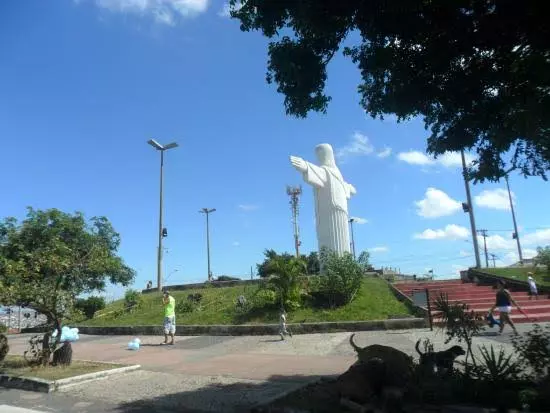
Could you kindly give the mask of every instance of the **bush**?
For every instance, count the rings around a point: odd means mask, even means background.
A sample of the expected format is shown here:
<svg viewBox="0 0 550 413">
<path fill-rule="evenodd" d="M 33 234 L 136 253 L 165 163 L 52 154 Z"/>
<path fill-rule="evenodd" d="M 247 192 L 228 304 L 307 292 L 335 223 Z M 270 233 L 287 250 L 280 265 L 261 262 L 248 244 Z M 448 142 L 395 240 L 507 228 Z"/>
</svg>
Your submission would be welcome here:
<svg viewBox="0 0 550 413">
<path fill-rule="evenodd" d="M 550 378 L 549 374 L 550 358 L 550 326 L 541 327 L 539 324 L 535 324 L 534 328 L 524 335 L 513 336 L 512 341 L 514 348 L 520 359 L 524 364 L 530 366 L 534 374 L 536 380 L 544 379 L 545 377 Z"/>
<path fill-rule="evenodd" d="M 75 303 L 75 309 L 79 310 L 89 319 L 93 318 L 94 314 L 98 311 L 103 310 L 106 306 L 105 300 L 103 297 L 95 296 L 91 296 L 86 299 L 77 299 Z"/>
<path fill-rule="evenodd" d="M 267 288 L 272 290 L 276 293 L 278 304 L 288 309 L 295 309 L 299 307 L 301 297 L 300 293 L 301 289 L 301 285 L 306 272 L 306 265 L 304 261 L 300 259 L 292 258 L 288 260 L 281 257 L 276 257 L 270 261 L 266 269 L 269 275 L 267 281 Z"/>
<path fill-rule="evenodd" d="M 260 288 L 255 294 L 253 300 L 254 306 L 259 308 L 269 306 L 274 306 L 277 301 L 277 296 L 276 292 L 270 289 L 264 288 Z"/>
<path fill-rule="evenodd" d="M 364 263 L 360 263 L 354 260 L 353 256 L 349 253 L 345 253 L 341 256 L 334 252 L 327 249 L 323 248 L 320 255 L 322 273 L 319 279 L 318 290 L 311 293 L 316 301 L 324 301 L 328 306 L 332 308 L 346 304 L 351 302 L 360 288 L 364 272 Z M 365 258 L 365 253 L 361 255 Z"/>
<path fill-rule="evenodd" d="M 126 311 L 131 312 L 137 309 L 142 305 L 143 301 L 143 299 L 141 293 L 136 290 L 130 289 L 126 291 L 124 299 L 124 306 Z"/>
<path fill-rule="evenodd" d="M 6 333 L 7 331 L 7 326 L 3 324 L 0 323 L 0 334 L 2 333 Z"/>
<path fill-rule="evenodd" d="M 241 281 L 241 279 L 236 277 L 233 277 L 225 275 L 222 275 L 217 277 L 216 281 Z"/>
</svg>

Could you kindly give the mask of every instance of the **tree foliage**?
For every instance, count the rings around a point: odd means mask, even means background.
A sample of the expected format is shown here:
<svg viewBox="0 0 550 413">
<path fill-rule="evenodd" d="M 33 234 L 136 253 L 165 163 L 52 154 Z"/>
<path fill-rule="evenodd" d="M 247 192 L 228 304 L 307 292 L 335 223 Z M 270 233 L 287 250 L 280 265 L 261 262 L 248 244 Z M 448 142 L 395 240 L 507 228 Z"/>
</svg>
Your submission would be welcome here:
<svg viewBox="0 0 550 413">
<path fill-rule="evenodd" d="M 272 261 L 280 259 L 287 262 L 296 259 L 295 255 L 290 254 L 286 252 L 279 255 L 274 249 L 266 249 L 264 252 L 265 259 L 261 264 L 257 264 L 257 273 L 261 278 L 265 278 L 270 275 L 269 270 L 270 264 Z M 319 274 L 320 266 L 319 258 L 317 252 L 310 252 L 307 256 L 302 254 L 300 258 L 306 268 L 307 275 L 315 275 Z"/>
<path fill-rule="evenodd" d="M 422 115 L 426 128 L 431 130 L 427 145 L 428 152 L 436 156 L 451 151 L 475 149 L 479 155 L 469 175 L 476 181 L 497 180 L 514 167 L 523 174 L 545 177 L 550 165 L 550 44 L 550 22 L 546 16 L 544 2 L 531 1 L 517 2 L 490 0 L 373 0 L 369 1 L 359 0 L 231 0 L 231 16 L 240 22 L 242 31 L 259 31 L 269 39 L 267 82 L 276 82 L 278 92 L 283 94 L 286 113 L 305 118 L 310 111 L 325 112 L 331 99 L 325 92 L 328 64 L 342 46 L 344 56 L 349 57 L 360 71 L 362 80 L 358 87 L 361 105 L 374 119 L 393 114 L 400 121 Z M 511 160 L 503 160 L 506 153 L 512 153 Z"/>
<path fill-rule="evenodd" d="M 280 305 L 287 309 L 294 309 L 298 307 L 300 303 L 300 290 L 306 271 L 306 266 L 303 260 L 292 257 L 289 261 L 283 257 L 279 256 L 272 259 L 269 263 L 266 270 L 269 274 L 267 281 L 267 287 L 276 292 Z"/>
<path fill-rule="evenodd" d="M 105 217 L 95 217 L 87 222 L 82 213 L 68 214 L 55 209 L 39 210 L 29 208 L 26 219 L 19 223 L 15 218 L 7 218 L 0 222 L 0 302 L 6 305 L 20 304 L 33 308 L 47 317 L 48 325 L 58 330 L 57 338 L 61 337 L 61 322 L 73 307 L 75 298 L 81 294 L 105 289 L 107 280 L 115 284 L 127 285 L 134 279 L 135 273 L 117 254 L 120 243 L 120 236 Z M 49 332 L 44 338 L 44 350 L 49 349 Z M 53 343 L 53 350 L 57 343 Z"/>
<path fill-rule="evenodd" d="M 537 250 L 537 255 L 535 258 L 535 263 L 538 265 L 544 265 L 547 267 L 547 271 L 550 272 L 550 246 L 545 246 L 547 247 L 538 247 Z"/>
<path fill-rule="evenodd" d="M 360 254 L 361 262 L 355 261 L 351 253 L 344 253 L 341 257 L 335 252 L 322 247 L 320 254 L 320 260 L 322 269 L 322 273 L 319 278 L 319 283 L 318 292 L 329 307 L 333 308 L 351 302 L 359 290 L 365 271 L 368 266 L 368 252 Z"/>
</svg>

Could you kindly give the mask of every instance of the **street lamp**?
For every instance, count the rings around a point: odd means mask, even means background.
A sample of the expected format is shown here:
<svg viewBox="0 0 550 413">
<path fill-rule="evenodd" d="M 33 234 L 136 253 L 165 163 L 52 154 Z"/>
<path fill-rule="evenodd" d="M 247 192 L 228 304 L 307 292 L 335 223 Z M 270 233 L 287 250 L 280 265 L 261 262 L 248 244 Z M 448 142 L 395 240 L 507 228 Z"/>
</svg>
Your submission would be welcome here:
<svg viewBox="0 0 550 413">
<path fill-rule="evenodd" d="M 157 283 L 158 291 L 162 291 L 162 258 L 163 256 L 162 239 L 167 236 L 167 232 L 166 228 L 163 228 L 163 177 L 164 151 L 178 147 L 177 142 L 172 142 L 166 145 L 162 145 L 153 139 L 150 139 L 147 143 L 154 147 L 156 150 L 160 151 L 160 191 L 159 214 L 158 244 L 157 267 Z"/>
<path fill-rule="evenodd" d="M 515 238 L 517 243 L 518 253 L 519 257 L 519 261 L 522 266 L 523 262 L 523 259 L 521 247 L 517 225 L 514 208 L 509 183 L 509 179 L 508 175 L 505 175 L 505 177 L 509 199 L 512 216 L 513 220 L 514 230 L 513 238 Z"/>
<path fill-rule="evenodd" d="M 471 197 L 469 182 L 469 178 L 465 159 L 465 155 L 463 150 L 461 150 L 461 157 L 466 194 L 467 198 L 467 202 L 462 204 L 463 209 L 465 213 L 469 213 L 470 223 L 475 257 L 476 265 L 476 269 L 481 267 L 479 251 L 477 235 L 476 227 L 472 202 Z"/>
<path fill-rule="evenodd" d="M 198 213 L 202 213 L 206 215 L 206 219 L 207 251 L 207 255 L 208 277 L 208 281 L 211 281 L 212 276 L 211 272 L 210 257 L 210 250 L 209 229 L 209 214 L 216 211 L 215 207 L 211 209 L 206 208 L 202 208 Z"/>
<path fill-rule="evenodd" d="M 354 237 L 354 233 L 353 228 L 354 218 L 350 218 L 349 221 L 350 225 L 351 241 L 352 252 L 354 260 L 356 259 L 355 246 Z"/>
</svg>

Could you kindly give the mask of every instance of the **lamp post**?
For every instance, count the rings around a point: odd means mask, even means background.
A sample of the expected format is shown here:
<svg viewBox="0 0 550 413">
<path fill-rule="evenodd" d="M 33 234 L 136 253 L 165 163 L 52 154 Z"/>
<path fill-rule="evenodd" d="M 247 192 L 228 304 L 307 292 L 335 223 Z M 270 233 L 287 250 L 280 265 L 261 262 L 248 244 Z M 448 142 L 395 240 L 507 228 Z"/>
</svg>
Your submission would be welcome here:
<svg viewBox="0 0 550 413">
<path fill-rule="evenodd" d="M 352 252 L 354 260 L 356 259 L 355 246 L 354 237 L 354 233 L 353 228 L 354 218 L 350 218 L 349 221 L 350 225 L 351 241 Z"/>
<path fill-rule="evenodd" d="M 523 263 L 523 259 L 521 247 L 518 230 L 517 225 L 514 208 L 511 194 L 508 175 L 505 175 L 510 205 L 513 220 L 514 230 L 514 236 L 513 236 L 516 240 L 517 244 L 519 259 L 520 264 L 522 265 Z"/>
<path fill-rule="evenodd" d="M 157 265 L 157 285 L 158 291 L 162 291 L 162 260 L 163 256 L 162 239 L 167 236 L 167 232 L 165 228 L 163 228 L 163 177 L 164 155 L 164 151 L 178 147 L 177 142 L 172 142 L 166 145 L 162 145 L 153 139 L 146 142 L 160 152 L 160 191 L 159 214 L 158 244 Z"/>
<path fill-rule="evenodd" d="M 207 255 L 208 277 L 208 281 L 211 281 L 212 276 L 211 272 L 210 255 L 210 250 L 209 229 L 209 214 L 216 211 L 215 207 L 211 209 L 206 208 L 202 208 L 199 212 L 205 214 L 206 218 L 206 224 L 207 246 Z"/>
<path fill-rule="evenodd" d="M 481 268 L 481 266 L 478 243 L 476 227 L 473 208 L 471 197 L 469 182 L 467 167 L 466 166 L 465 155 L 463 150 L 461 150 L 461 156 L 464 180 L 467 199 L 467 203 L 462 204 L 464 212 L 468 212 L 469 214 L 474 251 L 476 263 L 476 268 Z"/>
</svg>

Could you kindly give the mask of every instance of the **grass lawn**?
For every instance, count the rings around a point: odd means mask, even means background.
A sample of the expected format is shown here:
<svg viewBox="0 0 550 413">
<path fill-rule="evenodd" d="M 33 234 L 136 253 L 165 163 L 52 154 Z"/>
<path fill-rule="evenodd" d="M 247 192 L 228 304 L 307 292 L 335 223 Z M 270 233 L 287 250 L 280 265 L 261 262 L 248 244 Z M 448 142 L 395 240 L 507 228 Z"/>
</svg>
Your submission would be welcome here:
<svg viewBox="0 0 550 413">
<path fill-rule="evenodd" d="M 218 288 L 213 287 L 194 290 L 176 291 L 172 293 L 177 303 L 183 300 L 190 294 L 199 292 L 203 295 L 201 311 L 177 314 L 177 324 L 197 325 L 232 324 L 252 324 L 277 323 L 279 315 L 276 309 L 253 308 L 246 312 L 238 311 L 235 304 L 238 296 L 244 295 L 250 303 L 259 287 L 255 285 Z M 288 313 L 288 323 L 301 322 L 340 321 L 382 320 L 392 316 L 408 316 L 410 313 L 405 305 L 396 299 L 386 282 L 377 278 L 365 278 L 361 288 L 354 300 L 348 305 L 332 310 L 319 309 L 304 307 Z M 158 325 L 162 323 L 163 313 L 162 302 L 160 293 L 143 294 L 144 302 L 140 309 L 130 314 L 125 314 L 115 318 L 110 315 L 85 321 L 78 324 L 83 326 L 148 325 Z M 102 313 L 122 308 L 124 300 L 119 300 L 108 306 Z"/>
<path fill-rule="evenodd" d="M 27 363 L 22 356 L 14 356 L 8 355 L 4 361 L 0 365 L 0 373 L 24 377 L 33 377 L 48 380 L 57 380 L 85 374 L 108 370 L 124 366 L 121 365 L 100 363 L 74 360 L 70 366 L 64 367 L 55 367 L 51 366 L 45 367 L 36 367 L 32 368 L 27 365 Z"/>
<path fill-rule="evenodd" d="M 539 285 L 545 285 L 550 286 L 550 273 L 545 269 L 535 269 L 531 267 L 524 268 L 485 268 L 481 269 L 481 271 L 489 274 L 501 277 L 515 280 L 526 281 L 528 272 L 533 272 L 535 281 Z"/>
</svg>

